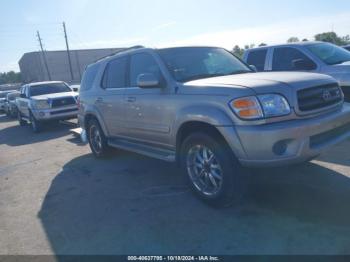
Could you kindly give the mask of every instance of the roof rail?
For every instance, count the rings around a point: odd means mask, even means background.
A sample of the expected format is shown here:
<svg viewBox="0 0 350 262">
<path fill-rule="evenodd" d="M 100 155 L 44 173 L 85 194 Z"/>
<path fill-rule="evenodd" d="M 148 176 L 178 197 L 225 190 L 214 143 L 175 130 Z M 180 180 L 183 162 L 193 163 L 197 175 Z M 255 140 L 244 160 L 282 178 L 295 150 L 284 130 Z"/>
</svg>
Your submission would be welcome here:
<svg viewBox="0 0 350 262">
<path fill-rule="evenodd" d="M 140 45 L 135 45 L 137 46 L 133 46 L 128 48 L 122 48 L 122 49 L 118 51 L 105 56 L 98 59 L 92 63 L 92 64 L 100 61 L 108 57 L 110 57 L 116 55 L 116 54 L 132 50 L 137 49 L 144 48 L 144 46 Z"/>
</svg>

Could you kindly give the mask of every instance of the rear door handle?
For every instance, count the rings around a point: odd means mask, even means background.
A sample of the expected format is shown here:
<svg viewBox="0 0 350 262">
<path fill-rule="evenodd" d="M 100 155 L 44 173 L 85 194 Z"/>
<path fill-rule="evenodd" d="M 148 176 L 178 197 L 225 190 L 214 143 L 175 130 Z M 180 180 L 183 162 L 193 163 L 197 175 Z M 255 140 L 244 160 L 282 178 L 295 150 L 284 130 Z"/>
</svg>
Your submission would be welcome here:
<svg viewBox="0 0 350 262">
<path fill-rule="evenodd" d="M 95 102 L 98 103 L 102 103 L 103 102 L 103 98 L 101 97 L 97 97 L 99 98 L 96 98 Z"/>
<path fill-rule="evenodd" d="M 136 97 L 129 97 L 126 99 L 128 100 L 126 101 L 131 103 L 136 101 Z"/>
</svg>

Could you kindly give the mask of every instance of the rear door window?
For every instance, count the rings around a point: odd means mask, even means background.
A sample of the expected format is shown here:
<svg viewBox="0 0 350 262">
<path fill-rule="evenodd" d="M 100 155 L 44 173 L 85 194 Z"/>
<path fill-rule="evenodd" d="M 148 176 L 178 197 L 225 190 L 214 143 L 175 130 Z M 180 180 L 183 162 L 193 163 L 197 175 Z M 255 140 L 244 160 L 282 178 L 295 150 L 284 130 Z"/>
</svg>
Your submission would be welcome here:
<svg viewBox="0 0 350 262">
<path fill-rule="evenodd" d="M 87 90 L 91 88 L 92 88 L 93 84 L 94 81 L 98 72 L 99 66 L 99 64 L 95 64 L 88 67 L 84 73 L 81 84 L 81 86 L 80 90 Z"/>
<path fill-rule="evenodd" d="M 302 52 L 295 48 L 289 47 L 284 47 L 280 48 L 275 48 L 273 53 L 272 70 L 275 71 L 295 71 L 296 69 L 294 68 L 293 61 L 301 59 L 311 63 L 309 64 L 314 64 L 314 69 L 316 69 L 316 66 L 311 59 L 310 59 L 304 54 Z"/>
<path fill-rule="evenodd" d="M 258 50 L 249 51 L 247 59 L 247 64 L 252 65 L 254 65 L 257 69 L 259 71 L 264 71 L 266 58 L 267 56 L 267 49 L 262 49 Z"/>
</svg>

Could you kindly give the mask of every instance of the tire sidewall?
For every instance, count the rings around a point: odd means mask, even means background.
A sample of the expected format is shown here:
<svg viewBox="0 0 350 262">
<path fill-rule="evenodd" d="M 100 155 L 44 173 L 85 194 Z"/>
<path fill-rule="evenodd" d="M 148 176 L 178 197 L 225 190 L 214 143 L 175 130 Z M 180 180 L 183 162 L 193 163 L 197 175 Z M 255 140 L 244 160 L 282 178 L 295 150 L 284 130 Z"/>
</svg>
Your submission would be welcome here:
<svg viewBox="0 0 350 262">
<path fill-rule="evenodd" d="M 18 111 L 17 114 L 18 121 L 20 126 L 25 126 L 26 123 L 22 118 L 20 111 Z"/>
<path fill-rule="evenodd" d="M 228 206 L 240 202 L 243 192 L 242 177 L 242 169 L 238 161 L 225 143 L 219 141 L 204 133 L 195 133 L 186 138 L 183 143 L 181 149 L 181 166 L 187 180 L 190 184 L 193 191 L 200 199 L 213 206 Z M 196 145 L 203 145 L 207 147 L 212 151 L 219 162 L 223 173 L 222 187 L 219 192 L 211 196 L 206 195 L 199 191 L 194 184 L 191 179 L 187 169 L 187 156 L 190 149 Z"/>
<path fill-rule="evenodd" d="M 107 140 L 101 127 L 100 126 L 99 122 L 95 119 L 91 119 L 88 123 L 87 136 L 90 148 L 92 152 L 96 158 L 100 158 L 104 157 L 108 154 L 109 150 L 109 147 L 107 143 Z M 97 152 L 92 144 L 91 137 L 91 129 L 94 125 L 99 131 L 101 137 L 102 147 L 100 152 Z"/>
<path fill-rule="evenodd" d="M 34 133 L 37 133 L 41 131 L 41 123 L 35 119 L 35 118 L 31 112 L 30 114 L 30 121 L 31 127 Z"/>
</svg>

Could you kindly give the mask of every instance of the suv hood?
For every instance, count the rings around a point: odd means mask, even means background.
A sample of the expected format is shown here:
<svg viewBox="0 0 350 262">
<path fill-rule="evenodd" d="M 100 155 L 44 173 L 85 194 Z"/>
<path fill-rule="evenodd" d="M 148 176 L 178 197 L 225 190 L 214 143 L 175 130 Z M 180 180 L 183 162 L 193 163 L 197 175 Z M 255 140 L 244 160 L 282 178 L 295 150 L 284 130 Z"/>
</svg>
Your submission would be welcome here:
<svg viewBox="0 0 350 262">
<path fill-rule="evenodd" d="M 252 89 L 257 93 L 275 92 L 275 88 L 280 92 L 286 91 L 291 92 L 294 90 L 330 83 L 335 83 L 334 79 L 328 76 L 314 73 L 294 72 L 264 72 L 260 73 L 250 73 L 209 78 L 187 82 L 185 85 L 198 86 L 202 86 L 242 88 L 248 88 Z"/>
<path fill-rule="evenodd" d="M 78 93 L 74 92 L 66 92 L 62 93 L 58 93 L 48 94 L 37 96 L 32 96 L 31 99 L 42 100 L 49 99 L 53 99 L 67 97 L 74 97 L 78 96 Z"/>
</svg>

